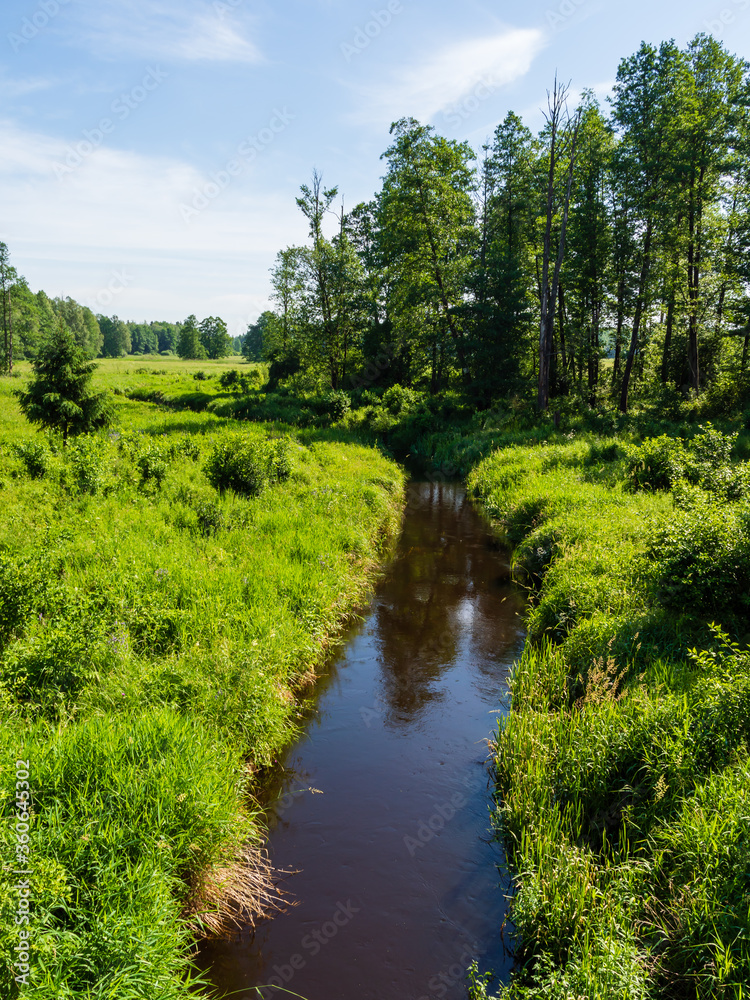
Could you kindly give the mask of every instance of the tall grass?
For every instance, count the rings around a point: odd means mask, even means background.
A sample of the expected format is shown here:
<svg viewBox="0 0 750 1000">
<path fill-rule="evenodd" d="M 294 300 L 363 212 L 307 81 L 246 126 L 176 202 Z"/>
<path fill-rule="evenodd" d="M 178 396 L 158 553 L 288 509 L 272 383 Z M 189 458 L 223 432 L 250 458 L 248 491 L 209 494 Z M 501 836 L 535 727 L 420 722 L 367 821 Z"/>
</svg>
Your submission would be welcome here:
<svg viewBox="0 0 750 1000">
<path fill-rule="evenodd" d="M 64 449 L 31 430 L 19 416 L 7 380 L 0 383 L 0 766 L 2 869 L 0 873 L 0 998 L 18 996 L 11 965 L 17 936 L 12 858 L 15 759 L 31 760 L 33 904 L 31 958 L 34 998 L 189 997 L 188 946 L 194 935 L 244 913 L 251 919 L 273 899 L 260 847 L 262 830 L 251 803 L 256 769 L 270 762 L 299 729 L 310 684 L 347 620 L 361 602 L 401 523 L 402 471 L 372 448 L 333 440 L 298 439 L 261 425 L 238 424 L 210 415 L 172 412 L 119 395 L 117 427 Z M 284 456 L 284 474 L 266 475 L 253 496 L 211 485 L 211 457 L 240 441 L 258 455 Z M 122 379 L 124 362 L 112 362 L 102 381 Z"/>
<path fill-rule="evenodd" d="M 749 627 L 740 589 L 731 600 L 714 600 L 747 570 L 747 501 L 742 491 L 731 500 L 722 484 L 745 476 L 744 469 L 727 465 L 729 452 L 721 440 L 725 465 L 700 460 L 705 434 L 678 447 L 699 488 L 679 476 L 659 490 L 644 488 L 629 473 L 658 453 L 648 440 L 639 448 L 617 439 L 579 438 L 551 445 L 513 445 L 486 458 L 469 477 L 470 486 L 515 548 L 515 569 L 534 594 L 529 617 L 530 641 L 511 679 L 512 711 L 499 727 L 496 742 L 496 822 L 515 872 L 513 915 L 518 941 L 518 967 L 502 998 L 551 998 L 742 997 L 750 980 L 750 897 L 748 893 L 750 694 L 750 652 L 731 636 L 744 636 Z M 487 985 L 475 976 L 474 996 L 487 997 Z M 733 544 L 718 544 L 729 533 Z"/>
</svg>

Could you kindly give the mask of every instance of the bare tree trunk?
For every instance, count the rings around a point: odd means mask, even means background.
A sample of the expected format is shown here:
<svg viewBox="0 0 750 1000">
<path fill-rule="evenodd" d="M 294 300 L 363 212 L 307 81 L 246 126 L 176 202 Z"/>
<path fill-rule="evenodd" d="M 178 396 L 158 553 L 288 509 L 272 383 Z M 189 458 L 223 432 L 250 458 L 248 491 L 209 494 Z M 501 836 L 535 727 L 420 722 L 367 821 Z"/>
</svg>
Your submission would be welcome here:
<svg viewBox="0 0 750 1000">
<path fill-rule="evenodd" d="M 651 247 L 653 228 L 653 220 L 649 218 L 647 224 L 644 245 L 643 259 L 639 283 L 639 288 L 631 335 L 631 339 L 623 378 L 620 405 L 621 412 L 626 413 L 628 408 L 628 398 L 632 371 L 639 340 L 639 333 L 645 301 L 646 289 L 650 269 Z"/>
<path fill-rule="evenodd" d="M 551 127 L 550 156 L 547 195 L 547 214 L 543 250 L 543 260 L 540 302 L 539 376 L 537 405 L 541 412 L 549 407 L 550 373 L 555 313 L 561 269 L 564 255 L 569 208 L 580 123 L 580 117 L 576 119 L 572 134 L 567 183 L 558 249 L 551 283 L 549 275 L 551 259 L 551 235 L 554 212 L 554 185 L 557 160 L 557 139 L 568 91 L 568 86 L 559 86 L 556 79 L 552 95 L 549 101 L 547 119 Z"/>
</svg>

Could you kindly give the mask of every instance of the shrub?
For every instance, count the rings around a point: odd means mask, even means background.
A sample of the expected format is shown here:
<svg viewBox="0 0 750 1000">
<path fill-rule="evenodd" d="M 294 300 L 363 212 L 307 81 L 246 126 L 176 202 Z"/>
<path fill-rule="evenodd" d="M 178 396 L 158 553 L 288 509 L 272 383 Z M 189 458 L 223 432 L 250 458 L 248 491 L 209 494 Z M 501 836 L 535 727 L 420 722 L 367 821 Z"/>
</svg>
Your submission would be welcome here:
<svg viewBox="0 0 750 1000">
<path fill-rule="evenodd" d="M 351 407 L 351 401 L 348 395 L 344 392 L 340 390 L 332 390 L 324 396 L 319 406 L 320 412 L 329 417 L 332 421 L 336 422 L 343 419 L 349 411 Z"/>
<path fill-rule="evenodd" d="M 68 459 L 68 465 L 63 475 L 63 483 L 73 493 L 94 495 L 98 493 L 104 484 L 104 458 L 100 444 L 96 439 L 82 437 L 75 440 L 67 449 Z"/>
<path fill-rule="evenodd" d="M 230 489 L 237 493 L 249 496 L 258 496 L 269 483 L 282 481 L 290 475 L 290 466 L 288 442 L 283 439 L 275 442 L 254 440 L 238 435 L 231 435 L 215 446 L 204 468 L 205 473 L 211 485 L 221 492 Z"/>
<path fill-rule="evenodd" d="M 665 434 L 655 438 L 649 438 L 640 446 L 632 446 L 628 449 L 625 464 L 625 473 L 628 484 L 632 490 L 669 490 L 685 473 L 686 456 L 683 442 L 679 439 L 671 438 Z"/>
<path fill-rule="evenodd" d="M 408 412 L 414 408 L 419 400 L 420 394 L 411 389 L 397 384 L 388 388 L 382 397 L 382 402 L 386 409 L 393 415 L 399 415 L 405 412 Z"/>
<path fill-rule="evenodd" d="M 158 489 L 162 487 L 169 465 L 171 456 L 156 444 L 151 444 L 136 458 L 136 465 L 141 478 L 141 487 L 152 484 Z"/>
<path fill-rule="evenodd" d="M 677 509 L 670 520 L 653 533 L 647 555 L 653 561 L 659 599 L 667 606 L 686 609 L 698 614 L 713 614 L 725 618 L 727 612 L 747 613 L 750 608 L 750 526 L 747 515 L 717 502 L 705 492 L 694 491 L 692 495 L 682 494 L 683 509 Z"/>
<path fill-rule="evenodd" d="M 13 450 L 16 455 L 25 465 L 28 475 L 33 479 L 39 479 L 44 477 L 47 473 L 49 469 L 49 462 L 50 454 L 43 444 L 32 442 L 24 442 L 13 446 Z"/>
</svg>

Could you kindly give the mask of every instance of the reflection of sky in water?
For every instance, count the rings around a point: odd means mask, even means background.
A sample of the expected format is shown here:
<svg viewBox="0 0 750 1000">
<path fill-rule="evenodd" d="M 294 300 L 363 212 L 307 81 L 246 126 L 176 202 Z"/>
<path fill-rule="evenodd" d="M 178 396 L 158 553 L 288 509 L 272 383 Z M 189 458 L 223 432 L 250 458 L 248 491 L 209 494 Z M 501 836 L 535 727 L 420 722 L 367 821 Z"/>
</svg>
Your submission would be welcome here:
<svg viewBox="0 0 750 1000">
<path fill-rule="evenodd" d="M 318 710 L 301 741 L 284 758 L 288 771 L 271 793 L 278 797 L 271 837 L 272 858 L 278 868 L 300 872 L 287 883 L 300 905 L 246 935 L 238 944 L 213 946 L 203 957 L 223 995 L 249 996 L 254 984 L 267 982 L 298 953 L 306 964 L 286 986 L 309 1000 L 356 997 L 360 1000 L 413 1000 L 426 996 L 465 1000 L 467 988 L 459 976 L 437 994 L 428 984 L 470 951 L 482 968 L 508 972 L 511 962 L 500 935 L 506 906 L 496 865 L 501 861 L 499 845 L 489 842 L 487 746 L 505 695 L 507 672 L 520 648 L 522 596 L 509 584 L 507 565 L 460 486 L 422 486 L 419 493 L 427 502 L 409 508 L 397 557 L 379 585 L 361 627 L 353 629 L 328 678 L 318 685 Z M 313 957 L 300 944 L 311 931 L 330 922 L 339 902 L 351 899 L 360 912 Z M 410 855 L 404 843 L 437 816 L 440 832 Z M 466 803 L 441 827 L 439 809 L 456 794 Z"/>
</svg>

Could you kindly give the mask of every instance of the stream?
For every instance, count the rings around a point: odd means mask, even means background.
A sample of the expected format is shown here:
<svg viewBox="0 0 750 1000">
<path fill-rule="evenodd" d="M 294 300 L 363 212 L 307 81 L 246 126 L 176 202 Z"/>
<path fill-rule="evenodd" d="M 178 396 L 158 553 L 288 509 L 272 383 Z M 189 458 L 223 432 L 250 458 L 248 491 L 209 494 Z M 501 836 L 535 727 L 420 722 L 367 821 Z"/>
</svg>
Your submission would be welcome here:
<svg viewBox="0 0 750 1000">
<path fill-rule="evenodd" d="M 511 584 L 508 557 L 459 483 L 413 483 L 398 549 L 360 620 L 349 632 L 316 690 L 317 709 L 300 741 L 288 749 L 269 807 L 269 851 L 275 868 L 292 872 L 284 886 L 297 905 L 233 939 L 204 945 L 198 961 L 221 997 L 258 998 L 285 998 L 291 993 L 315 1000 L 466 1000 L 465 968 L 474 960 L 506 981 L 512 964 L 507 931 L 503 935 L 508 882 L 500 846 L 491 839 L 487 740 L 507 706 L 507 675 L 523 644 L 523 594 Z"/>
</svg>

